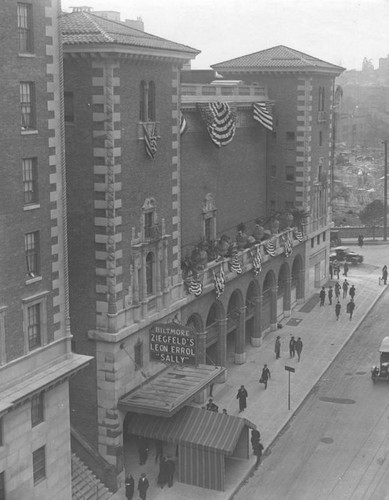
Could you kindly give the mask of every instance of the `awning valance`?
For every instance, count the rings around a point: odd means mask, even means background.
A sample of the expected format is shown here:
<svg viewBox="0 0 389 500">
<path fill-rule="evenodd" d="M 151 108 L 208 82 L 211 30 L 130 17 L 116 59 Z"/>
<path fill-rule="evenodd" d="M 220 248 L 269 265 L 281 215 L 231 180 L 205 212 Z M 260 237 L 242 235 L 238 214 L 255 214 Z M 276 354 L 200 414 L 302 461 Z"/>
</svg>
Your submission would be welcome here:
<svg viewBox="0 0 389 500">
<path fill-rule="evenodd" d="M 118 403 L 118 408 L 123 411 L 152 415 L 165 416 L 170 417 L 193 400 L 195 396 L 210 384 L 220 375 L 225 372 L 225 368 L 211 365 L 173 365 L 145 383 L 138 388 L 122 397 Z"/>
<path fill-rule="evenodd" d="M 168 442 L 185 444 L 199 448 L 220 452 L 226 455 L 231 455 L 235 448 L 239 438 L 243 430 L 246 426 L 255 430 L 255 425 L 246 419 L 235 416 L 218 413 L 190 406 L 187 406 L 170 418 L 164 418 L 147 415 L 132 415 L 128 420 L 127 432 L 151 439 L 157 439 Z"/>
</svg>

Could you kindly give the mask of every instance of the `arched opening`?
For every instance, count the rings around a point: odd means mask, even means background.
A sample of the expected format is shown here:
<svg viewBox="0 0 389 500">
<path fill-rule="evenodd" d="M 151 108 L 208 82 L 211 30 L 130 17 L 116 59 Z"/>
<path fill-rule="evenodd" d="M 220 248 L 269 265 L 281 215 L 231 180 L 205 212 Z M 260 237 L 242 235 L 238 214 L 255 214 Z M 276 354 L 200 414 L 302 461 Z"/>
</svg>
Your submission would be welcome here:
<svg viewBox="0 0 389 500">
<path fill-rule="evenodd" d="M 154 257 L 152 252 L 149 252 L 146 257 L 146 294 L 149 296 L 154 294 L 154 272 L 153 268 L 154 262 Z"/>
<path fill-rule="evenodd" d="M 291 274 L 291 300 L 292 308 L 299 300 L 303 300 L 304 296 L 304 287 L 303 264 L 301 255 L 296 255 L 293 262 Z"/>
<path fill-rule="evenodd" d="M 258 298 L 259 293 L 258 286 L 256 281 L 252 281 L 249 286 L 246 294 L 246 298 L 245 303 L 246 308 L 245 323 L 246 321 L 245 330 L 245 344 L 251 343 L 251 338 L 256 337 L 256 331 L 258 328 L 259 322 L 257 317 L 256 319 Z"/>
<path fill-rule="evenodd" d="M 219 330 L 218 317 L 218 306 L 214 303 L 211 307 L 208 314 L 206 322 L 207 337 L 206 338 L 206 364 L 217 365 L 217 361 L 218 357 L 217 352 L 217 347 Z"/>
<path fill-rule="evenodd" d="M 239 352 L 238 345 L 238 340 L 242 326 L 240 321 L 242 302 L 240 291 L 236 290 L 232 293 L 228 303 L 227 314 L 227 361 L 229 364 L 235 363 L 235 353 Z"/>
<path fill-rule="evenodd" d="M 274 312 L 275 308 L 275 304 L 273 304 L 273 289 L 275 282 L 274 275 L 270 270 L 266 275 L 263 285 L 262 310 L 262 331 L 265 332 L 270 329 L 272 322 L 275 322 L 276 320 Z"/>
<path fill-rule="evenodd" d="M 289 270 L 287 264 L 283 263 L 279 271 L 277 285 L 277 318 L 282 317 L 284 310 L 290 310 L 290 304 L 288 304 L 289 300 L 288 280 L 289 276 Z"/>
</svg>

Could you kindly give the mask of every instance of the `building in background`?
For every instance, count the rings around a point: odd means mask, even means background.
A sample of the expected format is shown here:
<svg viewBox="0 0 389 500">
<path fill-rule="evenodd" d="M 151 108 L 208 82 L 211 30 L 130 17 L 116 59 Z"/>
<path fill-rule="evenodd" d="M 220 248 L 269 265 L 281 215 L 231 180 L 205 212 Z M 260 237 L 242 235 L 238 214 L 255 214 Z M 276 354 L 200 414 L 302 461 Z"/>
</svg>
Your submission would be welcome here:
<svg viewBox="0 0 389 500">
<path fill-rule="evenodd" d="M 56 0 L 38 2 L 5 0 L 1 3 L 0 18 L 2 45 L 0 56 L 2 90 L 0 111 L 2 127 L 0 139 L 2 178 L 0 185 L 0 426 L 0 498 L 49 500 L 54 497 L 64 500 L 71 498 L 71 469 L 68 379 L 88 363 L 89 357 L 72 354 L 69 315 L 66 239 L 65 163 L 64 152 L 62 89 L 62 51 L 59 33 L 60 2 Z"/>
</svg>

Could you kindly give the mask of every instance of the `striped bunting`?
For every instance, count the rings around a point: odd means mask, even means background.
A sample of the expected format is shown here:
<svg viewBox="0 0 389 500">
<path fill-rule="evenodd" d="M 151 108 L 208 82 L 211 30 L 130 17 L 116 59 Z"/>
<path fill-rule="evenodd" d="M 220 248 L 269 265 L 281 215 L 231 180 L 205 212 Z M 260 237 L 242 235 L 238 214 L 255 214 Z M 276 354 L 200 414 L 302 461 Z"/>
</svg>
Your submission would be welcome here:
<svg viewBox="0 0 389 500">
<path fill-rule="evenodd" d="M 282 241 L 283 239 L 285 257 L 289 257 L 291 254 L 293 249 L 292 244 L 291 237 L 290 239 L 290 234 L 289 231 L 286 235 L 282 235 Z"/>
<path fill-rule="evenodd" d="M 203 290 L 203 286 L 201 282 L 197 279 L 194 277 L 190 277 L 185 281 L 188 293 L 192 295 L 199 296 L 201 295 Z"/>
<path fill-rule="evenodd" d="M 229 262 L 228 261 L 229 270 L 238 274 L 240 274 L 242 273 L 242 269 L 241 262 L 239 258 L 237 253 L 235 253 L 231 258 Z"/>
<path fill-rule="evenodd" d="M 264 102 L 253 103 L 253 118 L 261 124 L 268 130 L 273 131 L 273 118 L 271 112 L 271 108 L 269 104 Z"/>
<path fill-rule="evenodd" d="M 215 289 L 217 298 L 218 298 L 224 293 L 225 285 L 225 278 L 222 266 L 221 265 L 220 271 L 218 275 L 213 271 L 214 282 L 215 284 Z"/>
<path fill-rule="evenodd" d="M 270 239 L 266 241 L 265 240 L 264 245 L 265 249 L 267 253 L 271 256 L 275 256 L 276 254 L 276 247 L 272 239 Z"/>
<path fill-rule="evenodd" d="M 150 134 L 148 131 L 145 125 L 143 125 L 144 131 L 144 135 L 145 151 L 149 158 L 153 159 L 156 153 L 157 149 L 157 142 L 158 138 L 156 134 L 156 128 L 155 124 L 150 130 Z"/>
<path fill-rule="evenodd" d="M 262 260 L 259 246 L 256 246 L 254 251 L 253 249 L 250 250 L 253 268 L 253 270 L 256 277 L 261 271 L 262 269 Z"/>
<path fill-rule="evenodd" d="M 180 135 L 182 135 L 186 132 L 188 127 L 187 122 L 181 111 L 180 114 Z"/>
<path fill-rule="evenodd" d="M 294 237 L 300 242 L 304 241 L 303 240 L 303 236 L 302 232 L 297 229 L 296 227 L 293 231 Z"/>
<path fill-rule="evenodd" d="M 226 145 L 231 142 L 235 134 L 236 122 L 235 114 L 231 109 L 228 103 L 215 102 L 207 103 L 206 104 L 198 103 L 197 106 L 202 118 L 206 125 L 210 137 L 214 144 L 219 148 Z"/>
</svg>

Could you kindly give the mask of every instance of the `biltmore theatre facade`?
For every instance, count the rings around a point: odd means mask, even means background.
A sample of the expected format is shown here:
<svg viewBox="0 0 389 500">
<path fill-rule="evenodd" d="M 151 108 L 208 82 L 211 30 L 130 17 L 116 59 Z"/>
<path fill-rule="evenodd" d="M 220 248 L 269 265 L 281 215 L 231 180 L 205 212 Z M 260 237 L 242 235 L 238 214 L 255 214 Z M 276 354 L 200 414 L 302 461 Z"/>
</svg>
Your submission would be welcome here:
<svg viewBox="0 0 389 500">
<path fill-rule="evenodd" d="M 92 465 L 101 459 L 107 467 L 96 471 L 107 484 L 107 476 L 123 479 L 123 435 L 128 432 L 149 438 L 169 439 L 178 449 L 178 480 L 222 491 L 226 464 L 233 456 L 248 458 L 248 433 L 251 423 L 244 419 L 204 411 L 200 407 L 210 385 L 227 381 L 229 365 L 245 363 L 247 348 L 260 348 L 263 337 L 326 280 L 329 244 L 329 197 L 332 135 L 331 118 L 333 79 L 342 69 L 282 46 L 266 50 L 250 60 L 222 63 L 216 72 L 183 70 L 187 62 L 198 54 L 197 50 L 137 30 L 121 22 L 104 19 L 87 9 L 63 15 L 64 68 L 70 276 L 70 308 L 74 351 L 95 357 L 88 368 L 71 380 L 73 444 Z M 221 432 L 198 439 L 185 425 L 208 427 L 211 418 Z M 201 472 L 205 452 L 218 471 L 216 480 Z M 221 418 L 227 416 L 232 445 L 227 446 Z"/>
</svg>

